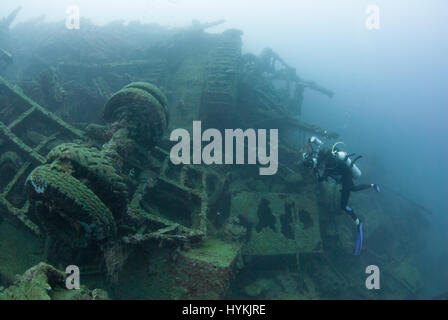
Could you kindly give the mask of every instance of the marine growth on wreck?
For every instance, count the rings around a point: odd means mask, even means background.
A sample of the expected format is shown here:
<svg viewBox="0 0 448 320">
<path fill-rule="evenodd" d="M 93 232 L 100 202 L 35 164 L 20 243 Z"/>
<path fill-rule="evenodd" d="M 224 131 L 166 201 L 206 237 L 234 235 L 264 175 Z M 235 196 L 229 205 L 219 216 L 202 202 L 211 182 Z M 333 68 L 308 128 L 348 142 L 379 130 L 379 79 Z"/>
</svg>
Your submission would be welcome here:
<svg viewBox="0 0 448 320">
<path fill-rule="evenodd" d="M 418 295 L 423 283 L 415 261 L 422 243 L 420 226 L 425 223 L 425 210 L 409 201 L 392 194 L 378 197 L 369 192 L 353 196 L 351 200 L 366 223 L 364 250 L 359 257 L 353 255 L 355 228 L 346 215 L 339 213 L 339 187 L 333 183 L 317 184 L 311 171 L 297 163 L 300 148 L 306 145 L 308 137 L 315 136 L 333 145 L 339 135 L 301 118 L 305 90 L 314 90 L 330 100 L 337 93 L 301 76 L 270 47 L 257 54 L 242 52 L 242 30 L 229 29 L 221 33 L 209 33 L 207 29 L 222 22 L 196 23 L 184 28 L 169 28 L 154 24 L 112 23 L 100 27 L 83 20 L 83 28 L 73 33 L 56 23 L 33 20 L 9 28 L 19 10 L 2 19 L 0 26 L 0 299 L 330 299 L 363 298 L 400 299 Z M 170 132 L 181 127 L 192 134 L 193 121 L 201 121 L 203 129 L 250 128 L 278 129 L 278 169 L 275 175 L 259 176 L 259 165 L 218 165 L 172 164 L 169 153 L 175 142 L 170 141 Z M 381 291 L 365 290 L 365 265 L 381 264 L 382 276 L 388 278 Z M 64 285 L 65 269 L 71 265 L 79 266 L 82 288 L 78 291 L 67 290 Z M 386 213 L 393 209 L 396 217 L 407 216 L 392 228 Z M 297 132 L 302 139 L 293 144 L 284 136 Z"/>
</svg>

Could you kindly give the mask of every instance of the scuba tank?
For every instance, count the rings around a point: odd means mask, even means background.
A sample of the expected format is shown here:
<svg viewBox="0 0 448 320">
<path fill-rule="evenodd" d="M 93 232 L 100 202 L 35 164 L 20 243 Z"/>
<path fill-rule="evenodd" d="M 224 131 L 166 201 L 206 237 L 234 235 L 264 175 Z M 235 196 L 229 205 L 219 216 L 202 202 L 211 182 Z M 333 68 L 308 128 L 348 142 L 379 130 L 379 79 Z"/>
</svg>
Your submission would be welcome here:
<svg viewBox="0 0 448 320">
<path fill-rule="evenodd" d="M 318 150 L 319 148 L 320 150 L 320 148 L 323 144 L 323 142 L 315 136 L 313 136 L 309 138 L 309 143 L 312 147 L 314 150 L 313 146 L 316 146 Z"/>
<path fill-rule="evenodd" d="M 356 166 L 355 162 L 361 158 L 363 156 L 359 156 L 352 160 L 351 161 L 350 157 L 356 154 L 350 154 L 350 155 L 343 151 L 339 151 L 335 146 L 340 143 L 336 143 L 333 147 L 332 149 L 332 153 L 335 157 L 337 159 L 341 161 L 347 166 L 351 169 L 351 172 L 353 179 L 358 179 L 361 175 L 362 173 L 360 169 Z"/>
<path fill-rule="evenodd" d="M 335 157 L 341 161 L 343 161 L 345 165 L 347 165 L 351 170 L 352 176 L 354 179 L 358 179 L 361 175 L 362 174 L 360 169 L 356 166 L 355 161 L 360 158 L 359 157 L 354 160 L 353 162 L 350 158 L 350 155 L 347 155 L 347 153 L 342 151 L 338 151 L 335 153 Z"/>
</svg>

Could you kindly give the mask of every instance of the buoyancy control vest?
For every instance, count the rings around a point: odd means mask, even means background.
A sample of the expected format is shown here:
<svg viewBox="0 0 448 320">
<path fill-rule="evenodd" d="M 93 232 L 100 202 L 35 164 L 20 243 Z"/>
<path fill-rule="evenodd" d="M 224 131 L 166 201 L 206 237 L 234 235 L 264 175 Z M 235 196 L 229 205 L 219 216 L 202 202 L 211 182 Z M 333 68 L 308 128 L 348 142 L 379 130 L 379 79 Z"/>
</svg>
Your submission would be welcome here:
<svg viewBox="0 0 448 320">
<path fill-rule="evenodd" d="M 352 160 L 349 158 L 355 154 L 350 155 L 343 151 L 340 151 L 336 150 L 332 152 L 335 158 L 340 161 L 344 163 L 348 168 L 350 168 L 353 180 L 354 179 L 358 179 L 361 175 L 362 174 L 360 169 L 356 166 L 355 162 L 363 156 L 359 156 Z"/>
</svg>

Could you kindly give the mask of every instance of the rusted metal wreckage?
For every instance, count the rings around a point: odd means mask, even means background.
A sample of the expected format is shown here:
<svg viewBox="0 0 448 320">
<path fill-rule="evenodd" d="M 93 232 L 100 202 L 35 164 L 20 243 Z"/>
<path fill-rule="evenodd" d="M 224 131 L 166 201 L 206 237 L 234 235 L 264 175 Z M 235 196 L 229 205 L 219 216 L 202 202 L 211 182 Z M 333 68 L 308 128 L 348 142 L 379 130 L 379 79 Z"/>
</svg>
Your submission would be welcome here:
<svg viewBox="0 0 448 320">
<path fill-rule="evenodd" d="M 54 191 L 44 199 L 53 202 L 58 196 L 68 201 L 80 202 L 82 208 L 83 199 L 97 198 L 96 194 L 104 194 L 106 204 L 98 198 L 91 208 L 87 206 L 85 210 L 96 210 L 95 206 L 103 207 L 103 214 L 115 208 L 105 208 L 112 203 L 118 202 L 117 215 L 126 213 L 130 219 L 137 221 L 141 228 L 149 228 L 143 236 L 128 235 L 122 239 L 127 243 L 136 243 L 148 240 L 179 241 L 190 241 L 199 240 L 205 235 L 205 213 L 207 209 L 207 199 L 218 191 L 219 178 L 212 173 L 188 165 L 177 169 L 169 162 L 169 153 L 160 147 L 154 148 L 148 168 L 142 171 L 143 167 L 139 166 L 139 183 L 127 207 L 122 205 L 127 203 L 124 182 L 112 164 L 116 159 L 100 154 L 114 154 L 110 146 L 116 143 L 113 139 L 101 150 L 82 144 L 88 141 L 85 133 L 71 126 L 27 97 L 16 87 L 0 78 L 0 90 L 2 119 L 0 126 L 2 136 L 1 147 L 2 155 L 0 165 L 2 176 L 2 191 L 0 198 L 2 204 L 8 211 L 38 236 L 42 233 L 41 229 L 29 214 L 30 201 L 19 196 L 25 194 L 25 181 L 28 176 L 28 187 L 33 187 L 36 194 L 46 195 L 46 189 L 54 187 Z M 167 201 L 182 201 L 184 224 L 168 220 L 167 210 L 157 210 L 157 205 L 147 193 L 156 187 L 160 196 L 162 190 L 166 190 Z M 92 179 L 91 184 L 97 183 L 94 195 L 90 193 L 76 195 L 62 185 L 69 184 L 67 188 L 84 189 L 79 183 L 79 179 L 71 180 L 74 170 L 78 172 L 85 170 L 85 175 Z M 123 99 L 119 94 L 143 94 L 140 89 L 134 89 L 140 84 L 132 84 L 112 98 L 111 103 L 116 103 L 114 99 Z M 144 210 L 141 204 L 146 202 L 151 212 L 158 212 L 157 215 Z M 189 216 L 185 216 L 185 210 L 191 208 Z M 149 137 L 147 141 L 151 146 L 153 137 Z M 206 188 L 207 182 L 215 186 Z M 123 139 L 120 131 L 117 139 Z M 63 191 L 67 194 L 57 194 Z M 62 208 L 52 208 L 57 211 Z M 89 215 L 94 212 L 85 212 Z M 118 197 L 120 201 L 113 200 Z"/>
<path fill-rule="evenodd" d="M 241 30 L 227 30 L 220 34 L 207 34 L 203 30 L 220 22 L 201 25 L 197 23 L 173 35 L 164 45 L 157 44 L 141 59 L 87 63 L 82 61 L 54 63 L 52 81 L 35 80 L 23 83 L 27 90 L 49 86 L 66 93 L 64 110 L 55 101 L 37 94 L 36 99 L 50 104 L 52 112 L 25 94 L 21 88 L 0 77 L 0 209 L 39 237 L 47 238 L 45 257 L 51 263 L 78 263 L 88 270 L 116 278 L 129 252 L 134 250 L 151 256 L 150 266 L 138 264 L 138 257 L 132 257 L 130 264 L 133 272 L 122 275 L 123 281 L 144 269 L 146 274 L 140 283 L 144 298 L 224 298 L 232 284 L 247 297 L 270 297 L 263 291 L 264 279 L 254 278 L 254 271 L 265 265 L 281 271 L 283 286 L 299 288 L 294 297 L 321 297 L 331 283 L 334 297 L 341 297 L 345 289 L 358 292 L 357 280 L 344 273 L 348 267 L 337 259 L 347 259 L 351 241 L 335 228 L 346 228 L 342 219 L 329 217 L 328 213 L 337 201 L 335 188 L 329 187 L 318 191 L 307 175 L 296 168 L 297 151 L 280 138 L 278 175 L 255 181 L 251 169 L 171 164 L 169 154 L 172 144 L 167 137 L 169 129 L 180 127 L 189 128 L 192 120 L 202 120 L 204 127 L 219 128 L 276 128 L 335 138 L 337 134 L 302 121 L 300 116 L 303 105 L 303 89 L 315 90 L 331 98 L 334 93 L 310 81 L 305 81 L 272 50 L 267 49 L 259 56 L 242 53 Z M 405 257 L 394 258 L 383 256 L 373 249 L 366 249 L 366 259 L 379 256 L 386 264 L 401 297 L 419 289 L 418 279 L 410 283 L 395 271 L 409 266 Z M 80 100 L 96 112 L 81 112 Z M 192 52 L 178 48 L 191 45 L 192 40 L 197 45 Z M 73 115 L 73 121 L 61 119 L 57 113 Z M 378 227 L 371 233 L 378 238 L 385 232 Z M 237 270 L 241 270 L 239 281 L 233 282 Z M 133 296 L 130 288 L 123 297 Z M 70 91 L 77 92 L 71 100 Z"/>
</svg>

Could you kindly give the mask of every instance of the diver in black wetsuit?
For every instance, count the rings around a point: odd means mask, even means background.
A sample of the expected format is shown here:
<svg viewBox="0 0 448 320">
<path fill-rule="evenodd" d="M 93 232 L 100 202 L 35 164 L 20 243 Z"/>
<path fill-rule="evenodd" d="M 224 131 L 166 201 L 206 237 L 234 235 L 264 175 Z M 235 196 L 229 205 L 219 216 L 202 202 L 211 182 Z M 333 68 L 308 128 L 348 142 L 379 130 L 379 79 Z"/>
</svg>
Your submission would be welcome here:
<svg viewBox="0 0 448 320">
<path fill-rule="evenodd" d="M 318 178 L 318 182 L 327 181 L 328 177 L 333 178 L 337 183 L 342 185 L 340 206 L 342 210 L 348 213 L 358 226 L 359 226 L 361 222 L 355 214 L 353 209 L 348 205 L 348 202 L 351 192 L 355 192 L 372 188 L 378 192 L 380 192 L 380 188 L 378 184 L 373 184 L 355 185 L 353 181 L 361 175 L 359 168 L 354 163 L 362 156 L 359 156 L 352 161 L 350 157 L 354 155 L 348 155 L 344 152 L 333 148 L 333 150 L 320 150 L 318 156 L 318 167 L 325 169 L 322 175 L 317 174 Z"/>
</svg>

